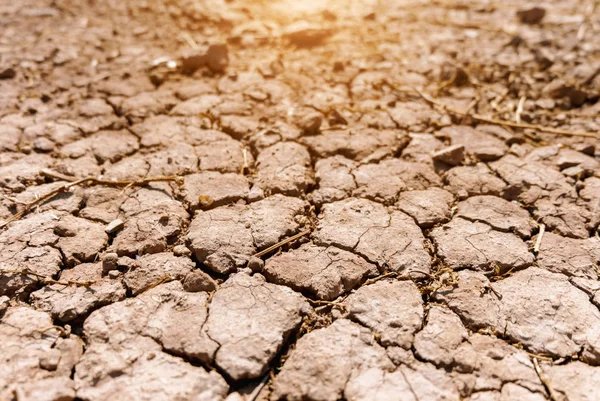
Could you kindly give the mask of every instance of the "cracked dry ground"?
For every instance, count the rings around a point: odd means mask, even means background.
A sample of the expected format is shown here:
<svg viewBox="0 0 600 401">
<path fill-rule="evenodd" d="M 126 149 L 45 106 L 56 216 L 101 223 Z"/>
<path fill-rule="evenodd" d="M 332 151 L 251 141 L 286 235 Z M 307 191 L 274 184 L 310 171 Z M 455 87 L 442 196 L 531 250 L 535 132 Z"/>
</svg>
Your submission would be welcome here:
<svg viewBox="0 0 600 401">
<path fill-rule="evenodd" d="M 597 136 L 600 124 L 600 12 L 595 1 L 546 1 L 541 8 L 524 9 L 520 1 L 365 1 L 133 0 L 129 1 L 39 0 L 0 0 L 0 217 L 4 222 L 0 231 L 0 401 L 216 400 L 363 401 L 600 401 L 600 239 L 600 163 Z M 175 181 L 139 183 L 141 179 L 167 176 Z M 65 186 L 85 176 L 104 180 Z M 43 203 L 29 206 L 53 190 L 58 195 Z M 528 125 L 514 128 L 489 118 Z"/>
</svg>

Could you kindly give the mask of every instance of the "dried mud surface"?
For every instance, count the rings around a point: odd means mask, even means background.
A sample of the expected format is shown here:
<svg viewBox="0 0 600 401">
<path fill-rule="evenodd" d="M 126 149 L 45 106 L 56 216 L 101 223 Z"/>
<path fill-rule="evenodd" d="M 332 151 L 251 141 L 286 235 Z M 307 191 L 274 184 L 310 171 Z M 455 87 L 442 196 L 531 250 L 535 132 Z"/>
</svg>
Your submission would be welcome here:
<svg viewBox="0 0 600 401">
<path fill-rule="evenodd" d="M 516 1 L 392 1 L 108 0 L 0 0 L 0 221 L 0 392 L 0 401 L 102 401 L 115 400 L 278 401 L 595 401 L 600 400 L 600 148 L 600 6 L 597 1 L 550 0 L 538 5 Z"/>
</svg>

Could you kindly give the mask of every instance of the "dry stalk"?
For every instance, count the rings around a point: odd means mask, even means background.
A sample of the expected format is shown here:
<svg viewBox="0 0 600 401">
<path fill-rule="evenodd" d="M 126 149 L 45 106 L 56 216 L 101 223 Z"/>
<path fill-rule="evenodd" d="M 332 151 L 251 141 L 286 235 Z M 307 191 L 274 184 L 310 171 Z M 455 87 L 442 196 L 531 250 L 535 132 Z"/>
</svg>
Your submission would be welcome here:
<svg viewBox="0 0 600 401">
<path fill-rule="evenodd" d="M 180 186 L 184 180 L 179 176 L 164 176 L 145 178 L 138 180 L 107 180 L 94 177 L 79 178 L 67 176 L 50 170 L 42 169 L 41 174 L 46 177 L 61 180 L 69 182 L 45 194 L 38 197 L 33 201 L 26 204 L 23 209 L 5 221 L 0 224 L 0 230 L 11 223 L 20 219 L 34 208 L 43 204 L 60 194 L 68 192 L 72 188 L 79 185 L 98 186 L 121 187 L 126 188 L 144 186 L 153 182 L 177 182 Z"/>
<path fill-rule="evenodd" d="M 311 304 L 315 306 L 320 306 L 321 308 L 319 309 L 323 309 L 323 307 L 337 307 L 343 310 L 347 310 L 347 309 L 346 305 L 340 302 L 332 301 L 318 300 L 314 300 L 308 299 Z"/>
<path fill-rule="evenodd" d="M 598 134 L 589 132 L 581 132 L 557 129 L 534 124 L 523 123 L 519 123 L 493 118 L 491 118 L 477 114 L 470 114 L 453 108 L 439 101 L 417 89 L 413 88 L 414 91 L 423 99 L 432 105 L 450 113 L 462 116 L 467 116 L 477 121 L 495 125 L 505 126 L 513 128 L 530 129 L 558 135 L 598 138 Z"/>
<path fill-rule="evenodd" d="M 272 368 L 269 373 L 265 375 L 261 381 L 247 397 L 246 400 L 249 401 L 255 401 L 262 391 L 262 390 L 267 384 L 271 378 L 271 376 Z"/>
<path fill-rule="evenodd" d="M 412 274 L 421 274 L 434 281 L 435 277 L 429 273 L 418 270 L 412 270 L 405 274 L 401 275 L 396 272 L 388 272 L 374 278 L 366 280 L 363 285 L 367 285 L 372 284 L 383 279 L 390 278 L 396 278 L 400 280 L 408 280 L 412 279 Z"/>
<path fill-rule="evenodd" d="M 253 257 L 259 258 L 275 250 L 276 250 L 282 246 L 294 241 L 302 237 L 311 233 L 311 231 L 309 230 L 305 230 L 301 232 L 285 239 L 259 252 L 253 255 Z"/>
<path fill-rule="evenodd" d="M 553 401 L 558 401 L 559 399 L 556 395 L 553 389 L 549 380 L 545 375 L 540 366 L 536 357 L 532 357 L 533 364 L 537 375 L 540 380 L 547 391 L 550 399 Z"/>
<path fill-rule="evenodd" d="M 525 100 L 526 100 L 526 96 L 522 96 L 519 101 L 517 109 L 515 113 L 515 121 L 517 124 L 521 124 L 521 116 L 523 112 Z"/>
<path fill-rule="evenodd" d="M 0 274 L 11 274 L 26 275 L 36 277 L 37 281 L 43 284 L 55 284 L 67 286 L 75 286 L 84 287 L 88 288 L 96 282 L 94 281 L 82 281 L 84 282 L 70 280 L 66 281 L 60 281 L 52 279 L 34 272 L 26 268 L 22 270 L 18 270 L 0 269 Z"/>
<path fill-rule="evenodd" d="M 539 251 L 542 241 L 545 231 L 545 224 L 541 224 L 540 226 L 540 230 L 534 247 L 534 252 L 537 254 Z"/>
</svg>

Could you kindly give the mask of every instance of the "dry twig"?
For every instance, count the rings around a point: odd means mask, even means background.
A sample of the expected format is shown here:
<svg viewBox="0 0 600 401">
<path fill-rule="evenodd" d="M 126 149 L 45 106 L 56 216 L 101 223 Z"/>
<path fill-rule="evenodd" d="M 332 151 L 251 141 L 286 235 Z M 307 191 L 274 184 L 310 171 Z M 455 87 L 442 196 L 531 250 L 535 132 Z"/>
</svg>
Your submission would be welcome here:
<svg viewBox="0 0 600 401">
<path fill-rule="evenodd" d="M 534 252 L 537 254 L 539 251 L 542 241 L 545 231 L 545 224 L 541 224 L 540 226 L 540 230 L 537 238 L 535 244 L 534 248 Z"/>
<path fill-rule="evenodd" d="M 407 273 L 402 275 L 396 272 L 389 272 L 365 281 L 364 285 L 369 285 L 386 278 L 392 278 L 390 277 L 396 278 L 400 280 L 412 279 L 412 274 L 421 274 L 432 280 L 436 279 L 434 276 L 426 272 L 419 270 L 412 270 Z"/>
<path fill-rule="evenodd" d="M 543 385 L 547 391 L 550 399 L 553 401 L 557 401 L 559 400 L 554 391 L 551 385 L 549 380 L 545 375 L 540 366 L 536 357 L 532 357 L 532 359 L 536 373 L 538 376 Z"/>
<path fill-rule="evenodd" d="M 260 394 L 263 388 L 264 388 L 271 378 L 271 376 L 272 368 L 269 373 L 265 375 L 265 376 L 261 381 L 247 397 L 246 400 L 249 401 L 255 401 Z"/>
<path fill-rule="evenodd" d="M 69 280 L 67 281 L 60 281 L 52 279 L 34 272 L 26 268 L 21 270 L 0 269 L 0 274 L 11 274 L 26 275 L 36 277 L 37 281 L 43 284 L 56 284 L 60 285 L 69 286 L 89 287 L 95 283 L 95 281 L 84 281 L 82 282 Z"/>
<path fill-rule="evenodd" d="M 427 102 L 434 106 L 453 114 L 470 117 L 474 120 L 494 125 L 507 126 L 512 128 L 531 129 L 543 132 L 559 135 L 598 138 L 598 134 L 587 132 L 579 132 L 552 128 L 534 124 L 523 123 L 519 123 L 487 117 L 477 114 L 470 114 L 453 108 L 437 100 L 417 89 L 413 88 L 416 93 Z"/>
<path fill-rule="evenodd" d="M 517 124 L 521 124 L 521 116 L 523 112 L 525 100 L 526 100 L 526 96 L 522 96 L 519 101 L 516 112 L 515 113 L 515 121 Z"/>
<path fill-rule="evenodd" d="M 306 235 L 310 234 L 311 230 L 305 230 L 293 236 L 292 236 L 285 239 L 259 252 L 253 255 L 253 257 L 259 258 L 275 250 L 276 250 L 282 246 L 287 244 L 300 238 Z"/>
<path fill-rule="evenodd" d="M 88 177 L 79 179 L 61 174 L 50 170 L 42 169 L 41 174 L 49 178 L 66 181 L 69 182 L 45 194 L 38 197 L 33 201 L 26 204 L 23 209 L 4 222 L 0 223 L 0 229 L 21 218 L 34 208 L 39 206 L 52 199 L 58 195 L 70 191 L 71 188 L 81 185 L 120 187 L 126 188 L 144 186 L 153 182 L 168 182 L 173 181 L 181 184 L 183 180 L 181 176 L 164 176 L 145 178 L 138 180 L 107 180 L 94 177 Z"/>
</svg>

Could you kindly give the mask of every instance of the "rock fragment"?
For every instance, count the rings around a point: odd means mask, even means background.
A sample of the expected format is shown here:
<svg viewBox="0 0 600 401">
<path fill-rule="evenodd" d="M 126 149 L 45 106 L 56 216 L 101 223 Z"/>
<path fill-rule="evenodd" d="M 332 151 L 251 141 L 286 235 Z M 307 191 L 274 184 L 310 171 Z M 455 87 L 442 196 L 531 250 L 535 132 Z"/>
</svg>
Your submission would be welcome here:
<svg viewBox="0 0 600 401">
<path fill-rule="evenodd" d="M 517 11 L 517 16 L 522 23 L 527 24 L 536 24 L 540 23 L 546 14 L 546 9 L 539 7 L 534 7 Z"/>
<path fill-rule="evenodd" d="M 108 234 L 112 234 L 116 232 L 121 230 L 124 226 L 124 222 L 120 219 L 116 219 L 112 221 L 105 227 L 105 232 Z"/>
<path fill-rule="evenodd" d="M 451 166 L 457 166 L 462 164 L 464 157 L 464 153 L 465 149 L 464 145 L 454 145 L 449 147 L 442 149 L 432 154 L 433 160 L 441 162 L 447 164 Z"/>
<path fill-rule="evenodd" d="M 297 291 L 305 291 L 314 295 L 319 299 L 332 300 L 355 287 L 362 282 L 369 276 L 377 274 L 377 268 L 358 256 L 332 246 L 326 248 L 310 244 L 304 244 L 299 248 L 273 257 L 268 259 L 262 271 L 269 281 L 288 286 Z"/>
<path fill-rule="evenodd" d="M 206 64 L 211 71 L 218 72 L 223 72 L 229 64 L 228 49 L 227 44 L 214 44 L 209 46 L 206 53 Z"/>
<path fill-rule="evenodd" d="M 199 291 L 210 292 L 216 290 L 217 286 L 216 282 L 207 274 L 198 269 L 196 269 L 186 275 L 183 281 L 183 287 L 185 291 L 192 292 L 201 292 Z"/>
<path fill-rule="evenodd" d="M 212 44 L 203 52 L 199 52 L 197 51 L 193 53 L 185 55 L 180 59 L 181 67 L 184 73 L 190 74 L 202 67 L 207 66 L 211 71 L 218 72 L 223 72 L 229 64 L 228 52 L 228 48 L 226 44 Z"/>
<path fill-rule="evenodd" d="M 102 259 L 102 270 L 103 274 L 106 274 L 111 271 L 117 269 L 118 255 L 115 253 L 107 253 Z"/>
<path fill-rule="evenodd" d="M 283 32 L 283 37 L 295 46 L 308 48 L 317 46 L 321 44 L 332 34 L 331 30 L 320 27 L 309 23 L 305 21 L 299 21 L 286 27 Z"/>
<path fill-rule="evenodd" d="M 297 124 L 302 131 L 306 135 L 314 135 L 319 134 L 321 125 L 323 121 L 323 115 L 319 112 L 313 112 L 304 115 L 298 119 Z"/>
<path fill-rule="evenodd" d="M 401 212 L 397 211 L 388 212 L 383 205 L 364 199 L 351 198 L 344 200 L 324 205 L 313 238 L 316 244 L 323 246 L 334 246 L 357 253 L 369 261 L 378 265 L 381 269 L 385 268 L 402 273 L 412 270 L 417 270 L 428 272 L 430 268 L 430 257 L 424 246 L 425 239 L 421 231 L 412 218 Z"/>
<path fill-rule="evenodd" d="M 12 79 L 17 76 L 16 75 L 16 71 L 14 68 L 5 66 L 0 66 L 0 80 L 5 80 Z"/>
</svg>

